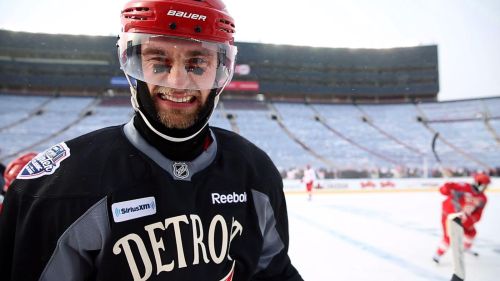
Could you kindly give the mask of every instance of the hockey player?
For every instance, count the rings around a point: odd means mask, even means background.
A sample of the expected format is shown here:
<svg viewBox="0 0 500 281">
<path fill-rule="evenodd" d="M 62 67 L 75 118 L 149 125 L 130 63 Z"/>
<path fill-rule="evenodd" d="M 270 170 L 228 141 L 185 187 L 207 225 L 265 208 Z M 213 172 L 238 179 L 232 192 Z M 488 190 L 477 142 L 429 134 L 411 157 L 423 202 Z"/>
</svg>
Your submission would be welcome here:
<svg viewBox="0 0 500 281">
<path fill-rule="evenodd" d="M 33 159 L 37 154 L 33 152 L 29 152 L 21 155 L 13 160 L 9 163 L 7 165 L 3 174 L 4 185 L 0 191 L 0 213 L 2 209 L 4 196 L 8 189 L 11 184 L 25 165 Z"/>
<path fill-rule="evenodd" d="M 304 174 L 302 180 L 303 183 L 305 183 L 308 196 L 308 198 L 309 202 L 312 198 L 313 187 L 314 187 L 316 180 L 316 173 L 312 166 L 308 164 L 306 167 L 305 171 L 304 169 Z"/>
<path fill-rule="evenodd" d="M 443 202 L 442 207 L 442 219 L 443 235 L 442 240 L 432 259 L 438 264 L 441 257 L 447 250 L 450 244 L 450 239 L 447 232 L 446 221 L 448 215 L 455 213 L 460 213 L 464 230 L 464 250 L 476 255 L 478 255 L 470 249 L 477 233 L 474 225 L 481 219 L 483 210 L 487 202 L 487 198 L 484 192 L 490 183 L 490 177 L 483 173 L 478 173 L 473 176 L 474 180 L 473 184 L 463 183 L 459 183 L 449 182 L 440 187 L 440 192 L 447 197 Z"/>
<path fill-rule="evenodd" d="M 236 54 L 233 38 L 235 26 L 223 3 L 218 0 L 131 0 L 121 12 L 122 30 L 118 42 L 118 53 L 121 67 L 130 83 L 132 105 L 137 114 L 125 125 L 105 128 L 53 146 L 30 162 L 19 175 L 6 196 L 4 210 L 0 216 L 0 269 L 2 280 L 211 280 L 215 281 L 264 280 L 297 281 L 303 280 L 288 258 L 288 227 L 286 206 L 280 174 L 266 154 L 250 142 L 232 132 L 208 126 L 208 121 L 224 87 L 232 78 Z"/>
</svg>

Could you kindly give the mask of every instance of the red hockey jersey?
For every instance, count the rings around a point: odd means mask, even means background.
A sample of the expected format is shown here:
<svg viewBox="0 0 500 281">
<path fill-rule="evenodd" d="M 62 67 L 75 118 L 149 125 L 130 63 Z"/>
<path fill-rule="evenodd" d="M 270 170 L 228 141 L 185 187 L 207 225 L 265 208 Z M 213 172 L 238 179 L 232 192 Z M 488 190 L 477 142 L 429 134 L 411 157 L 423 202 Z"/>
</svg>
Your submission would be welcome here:
<svg viewBox="0 0 500 281">
<path fill-rule="evenodd" d="M 463 222 L 465 228 L 467 224 L 473 224 L 480 220 L 484 208 L 487 202 L 487 198 L 485 193 L 476 191 L 469 183 L 459 183 L 449 182 L 451 183 L 446 183 L 440 188 L 440 192 L 448 197 L 443 202 L 442 206 L 443 210 L 443 215 L 447 215 L 451 213 L 462 212 L 466 215 L 466 218 Z"/>
</svg>

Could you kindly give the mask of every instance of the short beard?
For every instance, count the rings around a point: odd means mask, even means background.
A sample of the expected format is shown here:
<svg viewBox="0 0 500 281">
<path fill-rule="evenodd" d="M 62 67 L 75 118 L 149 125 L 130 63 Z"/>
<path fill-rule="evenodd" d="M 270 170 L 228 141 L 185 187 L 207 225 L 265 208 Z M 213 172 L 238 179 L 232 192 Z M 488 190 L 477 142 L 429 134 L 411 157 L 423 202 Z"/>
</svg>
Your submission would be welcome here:
<svg viewBox="0 0 500 281">
<path fill-rule="evenodd" d="M 172 109 L 167 112 L 161 112 L 157 110 L 157 117 L 158 121 L 162 123 L 166 127 L 172 129 L 186 129 L 194 125 L 198 121 L 200 117 L 200 113 L 205 105 L 197 108 L 195 112 L 190 113 L 186 113 L 183 109 Z"/>
<path fill-rule="evenodd" d="M 150 95 L 151 101 L 155 107 L 156 114 L 157 120 L 167 128 L 172 129 L 187 129 L 196 124 L 196 122 L 200 119 L 200 115 L 206 105 L 201 103 L 201 94 L 194 93 L 195 91 L 192 93 L 196 99 L 194 102 L 198 104 L 194 112 L 190 110 L 180 109 L 170 109 L 166 111 L 161 111 L 157 106 L 154 101 L 154 97 Z M 163 92 L 171 92 L 172 89 L 162 87 L 158 87 L 152 94 L 155 95 L 163 89 Z"/>
</svg>

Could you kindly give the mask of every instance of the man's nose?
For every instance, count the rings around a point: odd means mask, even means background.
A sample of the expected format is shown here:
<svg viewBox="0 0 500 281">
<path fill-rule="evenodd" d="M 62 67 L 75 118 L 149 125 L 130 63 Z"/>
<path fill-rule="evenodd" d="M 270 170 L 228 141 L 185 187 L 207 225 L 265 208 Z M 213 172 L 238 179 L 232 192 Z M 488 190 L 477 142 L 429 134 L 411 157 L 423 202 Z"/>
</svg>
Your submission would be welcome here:
<svg viewBox="0 0 500 281">
<path fill-rule="evenodd" d="M 190 78 L 186 69 L 184 65 L 182 64 L 174 64 L 172 67 L 168 76 L 168 84 L 173 88 L 181 89 L 185 89 L 187 88 L 189 84 Z"/>
</svg>

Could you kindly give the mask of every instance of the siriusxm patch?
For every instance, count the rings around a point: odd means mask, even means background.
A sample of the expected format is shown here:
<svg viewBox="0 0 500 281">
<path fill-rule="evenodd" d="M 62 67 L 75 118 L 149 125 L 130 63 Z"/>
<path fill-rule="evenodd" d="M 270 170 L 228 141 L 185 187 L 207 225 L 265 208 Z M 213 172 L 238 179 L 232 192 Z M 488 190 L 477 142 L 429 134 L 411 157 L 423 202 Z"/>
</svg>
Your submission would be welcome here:
<svg viewBox="0 0 500 281">
<path fill-rule="evenodd" d="M 113 213 L 113 218 L 115 222 L 121 222 L 138 218 L 155 214 L 156 212 L 156 205 L 154 197 L 146 197 L 142 198 L 119 202 L 112 204 L 111 208 Z"/>
<path fill-rule="evenodd" d="M 17 176 L 18 179 L 30 179 L 37 178 L 41 177 L 45 175 L 51 175 L 59 168 L 62 161 L 70 156 L 70 150 L 64 142 L 53 146 L 45 151 L 39 154 L 30 161 Z"/>
</svg>

